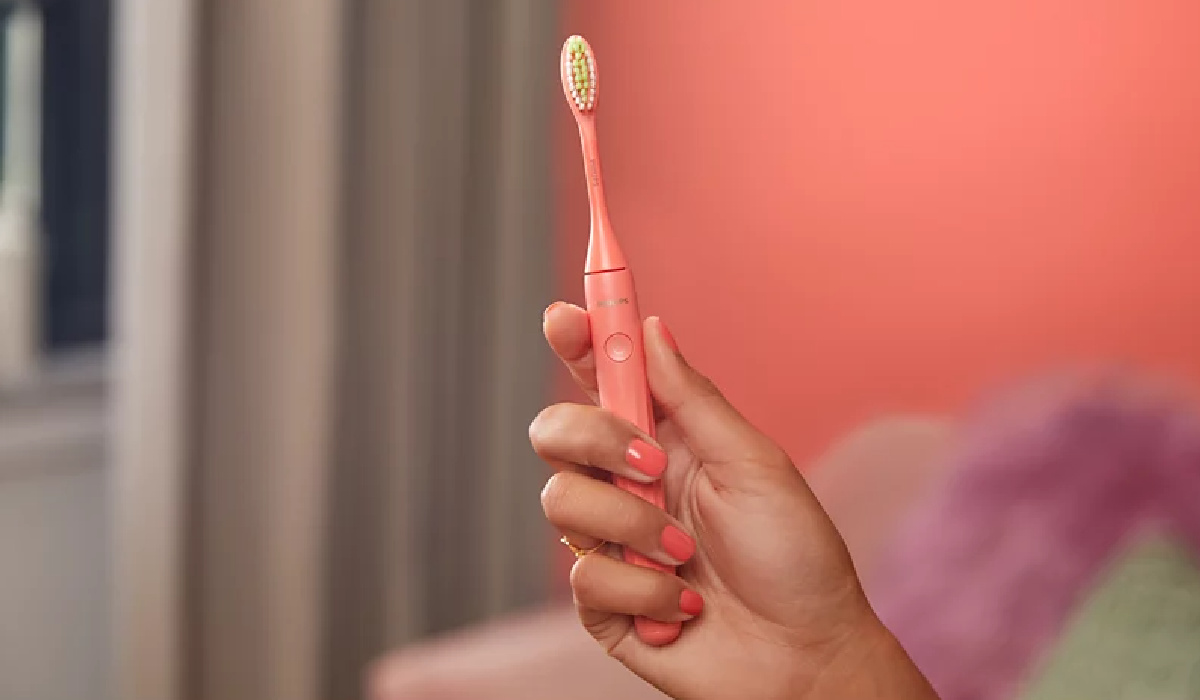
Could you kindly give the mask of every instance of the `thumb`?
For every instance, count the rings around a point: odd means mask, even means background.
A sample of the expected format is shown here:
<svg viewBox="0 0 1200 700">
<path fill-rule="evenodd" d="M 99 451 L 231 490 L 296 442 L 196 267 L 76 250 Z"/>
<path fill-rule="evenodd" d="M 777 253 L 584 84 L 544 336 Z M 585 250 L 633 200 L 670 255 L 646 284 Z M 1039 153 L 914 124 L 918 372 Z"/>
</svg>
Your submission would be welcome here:
<svg viewBox="0 0 1200 700">
<path fill-rule="evenodd" d="M 790 460 L 776 444 L 752 425 L 729 403 L 713 382 L 690 366 L 680 352 L 669 330 L 659 317 L 649 317 L 645 323 L 647 378 L 650 390 L 663 417 L 672 421 L 680 431 L 682 439 L 696 456 L 707 465 L 712 476 L 731 486 L 738 480 L 764 469 L 774 472 L 782 468 L 793 469 Z"/>
</svg>

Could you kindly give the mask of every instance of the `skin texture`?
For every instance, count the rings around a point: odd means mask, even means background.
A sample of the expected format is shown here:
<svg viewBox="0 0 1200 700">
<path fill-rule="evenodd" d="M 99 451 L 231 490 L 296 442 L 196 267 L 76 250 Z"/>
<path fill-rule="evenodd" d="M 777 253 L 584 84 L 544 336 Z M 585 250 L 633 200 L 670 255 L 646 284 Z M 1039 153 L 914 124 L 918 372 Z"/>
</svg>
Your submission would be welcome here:
<svg viewBox="0 0 1200 700">
<path fill-rule="evenodd" d="M 689 366 L 660 319 L 645 320 L 647 375 L 658 418 L 657 441 L 595 405 L 557 404 L 542 411 L 529 427 L 533 449 L 555 470 L 541 497 L 547 518 L 576 546 L 586 550 L 605 542 L 628 546 L 660 562 L 680 565 L 677 576 L 630 565 L 616 558 L 616 547 L 606 546 L 577 560 L 570 581 L 582 624 L 604 649 L 640 677 L 678 700 L 841 698 L 932 699 L 936 696 L 868 604 L 843 541 L 785 452 L 739 415 L 709 380 Z M 543 326 L 549 344 L 594 402 L 596 386 L 586 310 L 561 302 L 547 309 Z M 665 512 L 605 482 L 610 473 L 641 480 L 663 478 L 668 499 Z M 658 647 L 639 639 L 631 621 L 634 615 L 685 623 L 680 637 Z M 655 448 L 666 454 L 667 468 L 658 478 L 635 468 Z"/>
</svg>

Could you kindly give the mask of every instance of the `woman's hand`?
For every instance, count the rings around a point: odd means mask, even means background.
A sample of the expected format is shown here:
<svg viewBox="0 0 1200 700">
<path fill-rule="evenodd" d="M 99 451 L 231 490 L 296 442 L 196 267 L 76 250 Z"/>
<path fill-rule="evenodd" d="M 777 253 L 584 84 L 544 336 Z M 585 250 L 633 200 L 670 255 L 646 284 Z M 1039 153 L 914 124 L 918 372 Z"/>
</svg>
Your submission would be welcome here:
<svg viewBox="0 0 1200 700">
<path fill-rule="evenodd" d="M 661 562 L 679 566 L 678 577 L 623 562 L 616 546 L 580 558 L 572 569 L 571 582 L 581 621 L 606 651 L 647 681 L 678 700 L 817 698 L 934 698 L 926 683 L 868 606 L 843 541 L 790 460 L 778 446 L 748 423 L 709 381 L 684 362 L 663 322 L 651 317 L 645 325 L 648 382 L 659 416 L 656 441 L 628 422 L 595 406 L 560 404 L 545 409 L 529 427 L 534 450 L 557 471 L 545 486 L 542 499 L 547 518 L 576 546 L 586 550 L 604 541 L 629 547 Z M 596 400 L 596 383 L 587 312 L 562 302 L 547 310 L 543 327 L 549 343 L 583 389 Z M 667 499 L 667 513 L 596 477 L 612 473 L 646 482 L 663 478 Z M 680 638 L 658 647 L 639 639 L 632 622 L 639 615 L 663 621 L 686 621 Z"/>
</svg>

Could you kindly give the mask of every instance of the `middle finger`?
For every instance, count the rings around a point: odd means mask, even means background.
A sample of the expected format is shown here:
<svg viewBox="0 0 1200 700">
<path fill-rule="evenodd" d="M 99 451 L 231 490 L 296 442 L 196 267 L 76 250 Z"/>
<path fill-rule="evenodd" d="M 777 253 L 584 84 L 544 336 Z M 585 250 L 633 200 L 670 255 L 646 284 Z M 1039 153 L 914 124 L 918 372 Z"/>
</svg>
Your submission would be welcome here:
<svg viewBox="0 0 1200 700">
<path fill-rule="evenodd" d="M 557 469 L 571 468 L 575 465 L 598 468 L 641 483 L 652 483 L 661 477 L 667 466 L 666 453 L 648 436 L 631 423 L 599 407 L 567 403 L 560 403 L 544 409 L 530 425 L 529 433 L 531 444 L 538 455 Z"/>
</svg>

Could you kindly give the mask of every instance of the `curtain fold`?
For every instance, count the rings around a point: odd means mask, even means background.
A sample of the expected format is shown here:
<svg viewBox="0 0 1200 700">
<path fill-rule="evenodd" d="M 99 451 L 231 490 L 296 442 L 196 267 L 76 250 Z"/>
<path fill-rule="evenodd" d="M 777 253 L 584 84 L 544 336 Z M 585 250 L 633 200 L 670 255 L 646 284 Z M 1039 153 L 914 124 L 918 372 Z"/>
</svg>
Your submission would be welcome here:
<svg viewBox="0 0 1200 700">
<path fill-rule="evenodd" d="M 190 635 L 195 688 L 200 697 L 224 700 L 317 699 L 321 674 L 320 639 L 324 629 L 322 564 L 327 513 L 326 492 L 335 471 L 332 466 L 334 373 L 339 302 L 343 109 L 343 12 L 340 0 L 291 0 L 287 3 L 210 0 L 204 6 L 199 211 L 194 252 L 199 282 L 195 289 L 196 381 L 195 465 L 192 473 Z"/>
</svg>

